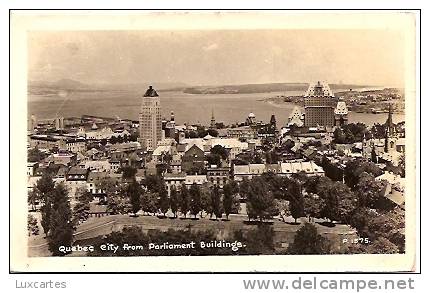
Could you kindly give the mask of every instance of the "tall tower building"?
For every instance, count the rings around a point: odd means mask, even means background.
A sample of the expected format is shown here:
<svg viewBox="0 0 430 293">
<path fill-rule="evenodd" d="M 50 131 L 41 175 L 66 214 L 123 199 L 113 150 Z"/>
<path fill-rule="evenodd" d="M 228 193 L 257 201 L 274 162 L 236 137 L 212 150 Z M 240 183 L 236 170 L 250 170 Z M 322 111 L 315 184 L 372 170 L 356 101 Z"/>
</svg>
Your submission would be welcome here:
<svg viewBox="0 0 430 293">
<path fill-rule="evenodd" d="M 304 96 L 305 116 L 305 126 L 309 127 L 322 126 L 333 126 L 335 121 L 334 110 L 337 104 L 337 100 L 333 94 L 327 83 L 322 83 L 319 81 L 315 84 L 311 84 L 308 90 Z"/>
<path fill-rule="evenodd" d="M 386 123 L 385 139 L 384 150 L 386 152 L 391 152 L 396 151 L 396 144 L 398 137 L 395 126 L 392 120 L 392 107 L 390 103 L 389 108 L 389 112 L 388 117 Z"/>
<path fill-rule="evenodd" d="M 148 150 L 154 150 L 157 146 L 158 141 L 162 140 L 162 127 L 161 110 L 160 99 L 156 91 L 150 85 L 143 97 L 141 106 L 141 110 L 139 116 L 140 136 L 139 140 L 143 149 Z"/>
</svg>

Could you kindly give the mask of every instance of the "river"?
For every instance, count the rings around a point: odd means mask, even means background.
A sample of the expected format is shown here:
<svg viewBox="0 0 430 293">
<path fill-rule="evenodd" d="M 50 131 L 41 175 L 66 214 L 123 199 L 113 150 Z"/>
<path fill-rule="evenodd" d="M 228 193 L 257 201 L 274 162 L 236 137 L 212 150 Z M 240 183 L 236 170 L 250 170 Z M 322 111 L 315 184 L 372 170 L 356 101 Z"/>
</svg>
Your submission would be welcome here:
<svg viewBox="0 0 430 293">
<path fill-rule="evenodd" d="M 217 122 L 222 121 L 226 124 L 244 121 L 251 111 L 256 115 L 257 120 L 268 122 L 272 114 L 275 115 L 278 125 L 285 125 L 288 117 L 295 105 L 291 103 L 275 104 L 264 100 L 267 98 L 282 95 L 300 95 L 304 93 L 296 91 L 278 93 L 234 94 L 217 94 L 199 95 L 187 94 L 180 92 L 159 92 L 162 110 L 162 117 L 169 118 L 172 110 L 175 114 L 176 123 L 202 123 L 208 125 L 213 111 Z M 119 117 L 123 119 L 130 119 L 137 120 L 141 102 L 141 93 L 130 91 L 89 91 L 87 92 L 72 92 L 46 96 L 40 95 L 29 95 L 28 104 L 28 115 L 35 114 L 38 119 L 53 118 L 58 111 L 58 116 L 71 117 L 79 117 L 85 114 L 104 117 Z M 388 114 L 374 114 L 349 112 L 349 122 L 362 122 L 368 125 L 385 122 Z M 404 121 L 404 115 L 394 113 L 393 118 L 394 122 Z"/>
</svg>

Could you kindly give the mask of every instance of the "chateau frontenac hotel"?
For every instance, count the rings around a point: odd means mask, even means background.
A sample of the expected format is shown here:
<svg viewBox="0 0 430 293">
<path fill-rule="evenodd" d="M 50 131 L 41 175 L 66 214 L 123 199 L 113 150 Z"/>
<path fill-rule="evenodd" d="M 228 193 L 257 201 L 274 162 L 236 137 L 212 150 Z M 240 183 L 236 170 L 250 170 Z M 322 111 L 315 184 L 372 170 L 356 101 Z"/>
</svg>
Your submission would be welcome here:
<svg viewBox="0 0 430 293">
<path fill-rule="evenodd" d="M 328 84 L 318 81 L 319 82 L 310 85 L 304 96 L 305 120 L 305 126 L 309 127 L 326 126 L 331 127 L 336 126 L 340 126 L 348 123 L 348 111 L 345 103 L 334 96 Z"/>
</svg>

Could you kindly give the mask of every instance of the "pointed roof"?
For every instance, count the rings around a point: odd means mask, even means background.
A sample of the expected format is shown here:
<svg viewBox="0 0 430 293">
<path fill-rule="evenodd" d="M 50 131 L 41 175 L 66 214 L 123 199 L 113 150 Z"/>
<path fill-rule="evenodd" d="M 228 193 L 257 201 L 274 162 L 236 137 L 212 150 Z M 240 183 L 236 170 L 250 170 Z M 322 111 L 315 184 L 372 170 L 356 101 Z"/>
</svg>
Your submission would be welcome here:
<svg viewBox="0 0 430 293">
<path fill-rule="evenodd" d="M 334 97 L 333 93 L 330 88 L 327 82 L 322 82 L 318 81 L 317 83 L 311 83 L 306 93 L 305 92 L 305 97 L 316 96 L 325 96 Z"/>
<path fill-rule="evenodd" d="M 392 105 L 390 102 L 389 107 L 389 112 L 388 117 L 386 123 L 386 134 L 387 136 L 391 136 L 395 134 L 395 127 L 392 118 Z"/>
<path fill-rule="evenodd" d="M 158 97 L 158 95 L 154 88 L 151 86 L 149 86 L 149 87 L 143 96 L 146 97 Z"/>
<path fill-rule="evenodd" d="M 300 108 L 297 106 L 295 106 L 288 119 L 288 121 L 287 125 L 290 126 L 294 124 L 295 124 L 299 127 L 303 126 L 303 121 L 301 120 L 302 116 L 302 114 Z"/>
<path fill-rule="evenodd" d="M 339 101 L 337 104 L 337 105 L 334 111 L 335 114 L 343 115 L 348 114 L 348 110 L 345 102 L 343 101 Z"/>
</svg>

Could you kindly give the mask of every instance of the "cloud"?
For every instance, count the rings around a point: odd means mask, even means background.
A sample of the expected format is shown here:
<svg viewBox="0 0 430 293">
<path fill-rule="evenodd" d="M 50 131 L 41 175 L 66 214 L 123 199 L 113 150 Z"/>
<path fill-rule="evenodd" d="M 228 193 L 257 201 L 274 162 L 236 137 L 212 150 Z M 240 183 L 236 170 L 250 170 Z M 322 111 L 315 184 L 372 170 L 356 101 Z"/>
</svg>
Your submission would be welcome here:
<svg viewBox="0 0 430 293">
<path fill-rule="evenodd" d="M 214 43 L 211 44 L 206 46 L 203 46 L 202 50 L 203 49 L 205 51 L 210 51 L 217 50 L 219 48 L 218 44 Z"/>
</svg>

